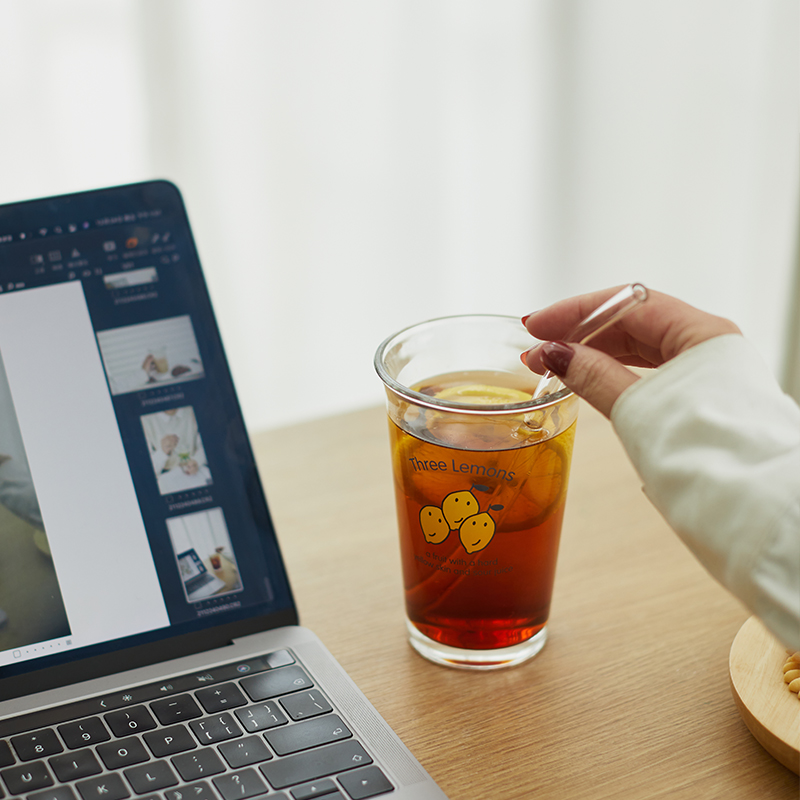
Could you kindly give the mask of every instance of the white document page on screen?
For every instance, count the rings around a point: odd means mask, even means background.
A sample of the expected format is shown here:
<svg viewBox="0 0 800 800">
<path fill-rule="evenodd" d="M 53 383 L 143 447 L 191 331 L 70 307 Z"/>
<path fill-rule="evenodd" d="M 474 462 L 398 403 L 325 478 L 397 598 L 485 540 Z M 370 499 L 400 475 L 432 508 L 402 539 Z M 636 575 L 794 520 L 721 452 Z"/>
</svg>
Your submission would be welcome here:
<svg viewBox="0 0 800 800">
<path fill-rule="evenodd" d="M 72 647 L 80 647 L 165 627 L 169 622 L 81 285 L 78 281 L 0 295 L 0 349 L 70 627 Z"/>
</svg>

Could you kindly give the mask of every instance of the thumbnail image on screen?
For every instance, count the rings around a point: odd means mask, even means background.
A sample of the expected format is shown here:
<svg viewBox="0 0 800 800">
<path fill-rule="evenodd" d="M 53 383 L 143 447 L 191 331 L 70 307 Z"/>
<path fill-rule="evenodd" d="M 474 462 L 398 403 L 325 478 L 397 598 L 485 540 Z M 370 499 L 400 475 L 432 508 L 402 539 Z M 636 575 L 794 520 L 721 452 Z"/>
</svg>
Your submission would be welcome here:
<svg viewBox="0 0 800 800">
<path fill-rule="evenodd" d="M 105 287 L 110 290 L 125 289 L 155 283 L 158 281 L 158 274 L 155 267 L 145 267 L 145 268 L 104 275 L 103 280 Z"/>
<path fill-rule="evenodd" d="M 112 395 L 117 395 L 173 383 L 202 378 L 204 370 L 190 317 L 186 315 L 97 332 L 97 338 Z"/>
<path fill-rule="evenodd" d="M 193 603 L 213 597 L 240 591 L 243 587 L 222 510 L 217 508 L 168 519 L 167 526 L 187 601 Z"/>
<path fill-rule="evenodd" d="M 212 483 L 211 476 L 193 408 L 188 406 L 163 410 L 142 416 L 141 420 L 159 491 L 163 495 L 205 487 Z"/>
</svg>

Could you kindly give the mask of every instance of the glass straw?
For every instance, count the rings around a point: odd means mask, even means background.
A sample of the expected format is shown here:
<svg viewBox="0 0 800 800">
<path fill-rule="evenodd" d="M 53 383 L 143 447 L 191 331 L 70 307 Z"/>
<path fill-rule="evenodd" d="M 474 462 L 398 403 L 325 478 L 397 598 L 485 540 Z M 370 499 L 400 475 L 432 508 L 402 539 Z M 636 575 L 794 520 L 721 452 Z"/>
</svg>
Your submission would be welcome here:
<svg viewBox="0 0 800 800">
<path fill-rule="evenodd" d="M 612 296 L 578 323 L 563 339 L 563 341 L 584 344 L 596 335 L 610 326 L 646 300 L 648 295 L 647 290 L 642 284 L 636 283 L 627 286 Z M 547 370 L 542 376 L 532 396 L 534 400 L 556 391 L 563 385 L 558 377 Z"/>
</svg>

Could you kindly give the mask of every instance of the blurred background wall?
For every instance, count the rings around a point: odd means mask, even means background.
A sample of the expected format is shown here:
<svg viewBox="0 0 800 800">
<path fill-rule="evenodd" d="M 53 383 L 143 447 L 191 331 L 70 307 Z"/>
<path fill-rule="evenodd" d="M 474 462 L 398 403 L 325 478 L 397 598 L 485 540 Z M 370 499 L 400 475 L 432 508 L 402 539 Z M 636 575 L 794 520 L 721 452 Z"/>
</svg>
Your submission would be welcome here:
<svg viewBox="0 0 800 800">
<path fill-rule="evenodd" d="M 476 311 L 521 315 L 566 295 L 637 280 L 737 321 L 779 375 L 786 371 L 798 227 L 798 3 L 794 0 L 193 0 L 0 0 L 0 202 L 162 177 L 175 181 L 184 193 L 248 424 L 254 430 L 382 402 L 382 391 L 370 363 L 377 344 L 396 329 L 428 317 Z"/>
</svg>

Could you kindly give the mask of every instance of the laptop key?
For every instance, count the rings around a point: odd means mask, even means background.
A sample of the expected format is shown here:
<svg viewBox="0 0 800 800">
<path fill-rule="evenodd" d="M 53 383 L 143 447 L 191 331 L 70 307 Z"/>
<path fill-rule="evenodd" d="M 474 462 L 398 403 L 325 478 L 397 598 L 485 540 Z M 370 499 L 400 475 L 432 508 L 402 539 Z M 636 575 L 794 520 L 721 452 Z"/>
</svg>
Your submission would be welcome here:
<svg viewBox="0 0 800 800">
<path fill-rule="evenodd" d="M 108 769 L 117 769 L 148 761 L 150 757 L 143 743 L 135 737 L 129 737 L 112 743 L 97 745 L 96 751 Z"/>
<path fill-rule="evenodd" d="M 183 694 L 167 699 L 156 701 L 150 704 L 150 707 L 162 725 L 167 725 L 203 716 L 200 708 L 194 700 L 189 694 Z"/>
<path fill-rule="evenodd" d="M 137 794 L 143 794 L 178 785 L 179 780 L 167 762 L 162 760 L 126 769 L 123 773 Z"/>
<path fill-rule="evenodd" d="M 11 795 L 23 795 L 55 784 L 55 782 L 43 761 L 38 761 L 0 771 L 1 775 Z"/>
<path fill-rule="evenodd" d="M 274 702 L 268 702 L 261 705 L 238 710 L 235 713 L 243 727 L 248 731 L 259 731 L 286 724 L 288 723 L 288 719 Z"/>
<path fill-rule="evenodd" d="M 322 694 L 316 690 L 308 692 L 302 692 L 295 695 L 291 695 L 281 699 L 281 704 L 293 720 L 300 720 L 330 712 L 332 708 Z"/>
<path fill-rule="evenodd" d="M 317 781 L 292 788 L 290 792 L 293 800 L 313 800 L 326 796 L 330 796 L 333 792 L 337 791 L 337 787 L 333 781 L 328 778 Z"/>
<path fill-rule="evenodd" d="M 220 744 L 218 749 L 228 763 L 231 768 L 236 769 L 269 760 L 273 757 L 262 738 L 257 736 L 249 736 L 239 740 Z"/>
<path fill-rule="evenodd" d="M 195 695 L 207 713 L 214 713 L 225 710 L 229 708 L 234 708 L 246 705 L 247 701 L 239 688 L 234 683 L 227 683 L 215 687 L 211 687 L 197 691 Z"/>
<path fill-rule="evenodd" d="M 75 786 L 83 800 L 122 800 L 131 796 L 130 791 L 118 773 L 108 773 L 101 776 L 78 782 Z"/>
<path fill-rule="evenodd" d="M 180 786 L 174 789 L 167 789 L 164 793 L 165 800 L 218 800 L 217 796 L 208 783 L 204 781 L 199 781 L 188 785 Z M 147 798 L 143 798 L 140 800 L 147 800 Z"/>
<path fill-rule="evenodd" d="M 213 783 L 222 796 L 224 800 L 243 800 L 267 792 L 268 788 L 256 771 L 252 768 L 248 768 L 212 779 Z"/>
<path fill-rule="evenodd" d="M 171 759 L 172 763 L 184 781 L 193 781 L 206 777 L 225 772 L 225 767 L 221 759 L 212 748 L 204 748 L 195 752 L 182 754 Z"/>
<path fill-rule="evenodd" d="M 218 800 L 217 796 L 206 781 L 201 781 L 190 785 L 182 785 L 175 788 L 165 789 L 163 797 L 167 800 Z M 156 796 L 157 800 L 161 800 L 160 796 Z M 140 800 L 148 800 L 146 797 Z"/>
<path fill-rule="evenodd" d="M 260 766 L 260 770 L 274 788 L 281 789 L 300 783 L 311 781 L 337 773 L 367 765 L 372 763 L 372 759 L 358 742 L 349 741 L 286 757 Z"/>
<path fill-rule="evenodd" d="M 369 766 L 345 774 L 338 778 L 353 800 L 363 800 L 394 791 L 394 787 L 378 766 Z"/>
<path fill-rule="evenodd" d="M 265 733 L 264 737 L 279 756 L 287 755 L 329 743 L 349 738 L 353 735 L 338 715 L 328 715 L 322 717 L 298 723 L 289 727 Z"/>
<path fill-rule="evenodd" d="M 243 735 L 241 729 L 230 714 L 225 713 L 220 715 L 190 722 L 190 727 L 201 744 L 209 744 L 223 741 L 239 737 Z"/>
<path fill-rule="evenodd" d="M 332 793 L 329 792 L 323 795 L 319 796 L 319 800 L 350 800 L 337 788 L 335 788 Z M 294 795 L 292 794 L 293 800 L 294 800 Z M 293 794 L 294 790 L 291 790 Z"/>
<path fill-rule="evenodd" d="M 294 663 L 294 658 L 290 652 L 284 649 L 267 654 L 263 659 L 264 662 L 269 668 L 274 669 Z"/>
<path fill-rule="evenodd" d="M 27 800 L 76 800 L 76 796 L 73 790 L 70 786 L 55 786 L 55 787 L 28 795 Z"/>
<path fill-rule="evenodd" d="M 29 761 L 63 752 L 63 748 L 54 730 L 46 729 L 13 737 L 11 743 L 21 761 Z"/>
<path fill-rule="evenodd" d="M 106 714 L 105 719 L 115 736 L 122 737 L 156 728 L 156 722 L 145 706 L 140 705 Z"/>
<path fill-rule="evenodd" d="M 143 738 L 155 757 L 162 757 L 194 749 L 197 745 L 194 739 L 186 727 L 182 725 L 175 725 L 144 734 Z"/>
<path fill-rule="evenodd" d="M 77 749 L 109 740 L 111 736 L 99 717 L 92 717 L 83 720 L 59 726 L 58 730 L 67 747 L 71 749 Z M 130 731 L 126 730 L 124 735 L 128 735 Z"/>
<path fill-rule="evenodd" d="M 49 763 L 59 781 L 66 782 L 76 780 L 98 774 L 102 772 L 102 768 L 91 749 L 89 748 L 49 758 Z"/>
<path fill-rule="evenodd" d="M 305 671 L 300 666 L 288 666 L 245 678 L 240 681 L 241 685 L 254 702 L 271 698 L 312 687 L 314 684 Z"/>
<path fill-rule="evenodd" d="M 0 741 L 0 768 L 13 765 L 16 761 L 16 760 L 7 741 Z"/>
</svg>

